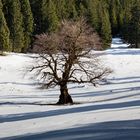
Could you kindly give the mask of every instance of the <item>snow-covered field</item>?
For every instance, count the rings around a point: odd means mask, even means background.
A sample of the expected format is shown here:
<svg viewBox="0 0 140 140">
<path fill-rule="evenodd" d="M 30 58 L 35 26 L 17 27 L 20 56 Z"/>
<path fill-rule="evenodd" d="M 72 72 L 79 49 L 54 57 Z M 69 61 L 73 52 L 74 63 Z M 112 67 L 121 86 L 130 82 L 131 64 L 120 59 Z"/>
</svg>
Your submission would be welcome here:
<svg viewBox="0 0 140 140">
<path fill-rule="evenodd" d="M 140 140 L 140 49 L 128 49 L 126 44 L 123 44 L 119 38 L 114 38 L 112 42 L 112 47 L 104 52 L 102 56 L 104 61 L 114 71 L 107 79 L 107 83 L 93 87 L 90 85 L 70 85 L 69 91 L 75 102 L 80 102 L 83 104 L 60 106 L 44 105 L 48 103 L 56 103 L 59 96 L 59 92 L 58 88 L 46 90 L 42 90 L 38 88 L 37 82 L 32 79 L 29 79 L 28 73 L 25 75 L 26 66 L 32 64 L 32 57 L 28 54 L 17 54 L 11 53 L 6 56 L 0 56 L 0 139 L 5 140 L 76 140 Z"/>
</svg>

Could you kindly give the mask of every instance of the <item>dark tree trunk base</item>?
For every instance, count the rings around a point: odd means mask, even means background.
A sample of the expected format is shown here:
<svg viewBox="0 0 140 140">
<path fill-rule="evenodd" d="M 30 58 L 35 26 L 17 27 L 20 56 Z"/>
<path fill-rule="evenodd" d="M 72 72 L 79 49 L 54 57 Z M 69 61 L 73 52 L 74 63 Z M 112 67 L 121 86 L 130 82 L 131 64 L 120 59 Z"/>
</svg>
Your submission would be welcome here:
<svg viewBox="0 0 140 140">
<path fill-rule="evenodd" d="M 68 94 L 64 95 L 66 94 L 61 94 L 59 97 L 59 101 L 57 103 L 58 105 L 67 104 L 73 104 L 73 101 L 70 95 Z"/>
</svg>

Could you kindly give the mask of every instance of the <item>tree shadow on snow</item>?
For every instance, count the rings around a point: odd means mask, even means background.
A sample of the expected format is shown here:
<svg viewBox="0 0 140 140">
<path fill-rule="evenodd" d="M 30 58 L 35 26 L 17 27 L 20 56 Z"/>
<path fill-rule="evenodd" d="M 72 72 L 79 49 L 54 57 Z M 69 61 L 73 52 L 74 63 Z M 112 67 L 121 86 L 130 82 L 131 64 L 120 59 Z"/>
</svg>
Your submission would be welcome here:
<svg viewBox="0 0 140 140">
<path fill-rule="evenodd" d="M 122 109 L 130 107 L 136 107 L 140 106 L 140 100 L 137 100 L 133 101 L 117 103 L 113 103 L 97 105 L 89 105 L 83 106 L 64 109 L 60 109 L 47 111 L 41 112 L 22 113 L 16 114 L 4 115 L 0 115 L 0 123 L 8 122 L 19 121 L 27 120 L 32 119 L 48 117 L 61 115 L 77 113 L 83 112 L 94 111 L 102 110 L 117 109 Z"/>
<path fill-rule="evenodd" d="M 74 97 L 84 97 L 82 98 L 87 97 L 93 97 L 100 96 L 113 95 L 121 93 L 127 93 L 133 91 L 140 91 L 140 87 L 138 85 L 137 87 L 133 87 L 123 88 L 118 88 L 106 90 L 92 92 L 76 93 L 70 94 Z M 139 95 L 140 93 L 138 93 L 135 95 Z M 136 96 L 134 95 L 136 94 L 132 94 L 132 96 Z"/>
<path fill-rule="evenodd" d="M 130 79 L 127 80 L 127 82 L 124 78 L 123 80 L 118 82 L 118 79 L 111 79 L 109 82 L 101 84 L 101 85 L 112 84 L 116 84 L 120 85 L 121 84 L 125 84 L 136 83 L 140 83 L 140 77 L 136 78 L 132 79 L 134 78 Z M 108 78 L 108 80 L 109 80 L 109 79 Z"/>
<path fill-rule="evenodd" d="M 122 46 L 115 48 L 111 48 L 106 51 L 108 56 L 108 54 L 111 55 L 119 55 L 117 56 L 122 55 L 127 55 L 125 56 L 132 55 L 140 55 L 140 49 L 130 49 L 129 47 L 129 49 L 122 45 Z M 130 50 L 131 50 L 131 51 L 130 52 Z"/>
<path fill-rule="evenodd" d="M 39 83 L 38 82 L 30 83 L 26 83 L 14 82 L 0 82 L 0 85 L 12 84 L 13 85 L 21 85 L 32 86 L 39 85 Z"/>
<path fill-rule="evenodd" d="M 34 134 L 28 134 L 20 136 L 14 137 L 3 138 L 3 140 L 140 140 L 140 120 L 124 120 L 120 121 L 114 121 L 91 124 L 88 124 L 83 126 L 71 128 L 60 130 L 46 132 Z"/>
</svg>

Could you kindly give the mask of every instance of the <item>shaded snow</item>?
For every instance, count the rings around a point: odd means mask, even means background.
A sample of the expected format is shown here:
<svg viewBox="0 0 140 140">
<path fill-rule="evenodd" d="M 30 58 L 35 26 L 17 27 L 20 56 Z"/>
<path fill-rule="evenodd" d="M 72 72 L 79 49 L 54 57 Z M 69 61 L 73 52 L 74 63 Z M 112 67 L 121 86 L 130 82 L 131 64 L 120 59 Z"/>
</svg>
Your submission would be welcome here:
<svg viewBox="0 0 140 140">
<path fill-rule="evenodd" d="M 80 102 L 83 104 L 59 106 L 44 105 L 44 104 L 57 102 L 59 95 L 59 89 L 57 88 L 46 90 L 42 90 L 38 88 L 37 82 L 25 75 L 26 65 L 32 64 L 32 54 L 22 54 L 8 53 L 6 57 L 0 56 L 0 139 L 5 140 L 11 139 L 28 140 L 86 140 L 84 139 L 93 140 L 140 140 L 140 67 L 140 49 L 129 49 L 127 44 L 123 43 L 121 39 L 114 37 L 111 48 L 103 52 L 97 52 L 102 54 L 103 59 L 106 65 L 110 67 L 114 72 L 107 78 L 106 83 L 103 83 L 95 88 L 90 85 L 79 85 L 73 84 L 69 85 L 69 90 L 75 102 Z"/>
</svg>

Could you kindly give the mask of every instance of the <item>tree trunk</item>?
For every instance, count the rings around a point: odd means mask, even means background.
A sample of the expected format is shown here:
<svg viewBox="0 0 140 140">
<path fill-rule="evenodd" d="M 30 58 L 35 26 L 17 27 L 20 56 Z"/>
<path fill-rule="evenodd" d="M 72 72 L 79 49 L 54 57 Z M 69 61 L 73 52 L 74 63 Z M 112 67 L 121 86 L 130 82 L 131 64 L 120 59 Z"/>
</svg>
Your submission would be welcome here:
<svg viewBox="0 0 140 140">
<path fill-rule="evenodd" d="M 69 96 L 67 85 L 60 85 L 60 91 L 61 93 L 59 97 L 59 102 L 58 100 L 57 104 L 73 104 L 73 101 L 70 95 Z"/>
</svg>

